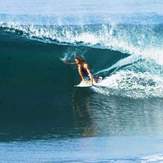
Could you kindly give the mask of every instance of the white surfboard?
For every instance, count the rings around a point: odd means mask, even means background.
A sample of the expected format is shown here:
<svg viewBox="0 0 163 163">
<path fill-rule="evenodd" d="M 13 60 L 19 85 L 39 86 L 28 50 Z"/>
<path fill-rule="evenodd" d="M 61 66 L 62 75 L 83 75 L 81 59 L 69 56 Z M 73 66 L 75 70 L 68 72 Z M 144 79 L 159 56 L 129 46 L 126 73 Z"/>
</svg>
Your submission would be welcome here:
<svg viewBox="0 0 163 163">
<path fill-rule="evenodd" d="M 74 87 L 91 87 L 97 85 L 98 85 L 99 82 L 103 81 L 101 80 L 103 79 L 99 77 L 98 81 L 97 82 L 97 83 L 93 83 L 89 80 L 86 80 L 81 82 L 77 85 L 74 85 Z"/>
<path fill-rule="evenodd" d="M 92 82 L 90 81 L 84 81 L 80 82 L 78 85 L 74 85 L 74 87 L 91 87 L 92 86 Z"/>
</svg>

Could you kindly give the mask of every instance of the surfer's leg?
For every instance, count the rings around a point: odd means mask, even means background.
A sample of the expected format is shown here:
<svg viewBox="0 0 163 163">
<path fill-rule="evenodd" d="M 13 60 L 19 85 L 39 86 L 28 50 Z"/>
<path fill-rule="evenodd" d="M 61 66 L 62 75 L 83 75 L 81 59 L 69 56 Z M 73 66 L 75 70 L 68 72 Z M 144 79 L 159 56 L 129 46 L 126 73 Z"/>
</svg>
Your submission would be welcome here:
<svg viewBox="0 0 163 163">
<path fill-rule="evenodd" d="M 82 68 L 78 67 L 78 71 L 80 78 L 81 81 L 85 80 L 84 79 L 83 75 L 81 71 L 81 69 Z"/>
<path fill-rule="evenodd" d="M 88 75 L 89 79 L 92 83 L 93 84 L 97 83 L 96 82 L 91 72 L 89 71 L 88 70 Z"/>
<path fill-rule="evenodd" d="M 93 81 L 92 79 L 93 83 L 91 84 L 95 84 L 96 82 L 96 81 L 92 75 Z"/>
</svg>

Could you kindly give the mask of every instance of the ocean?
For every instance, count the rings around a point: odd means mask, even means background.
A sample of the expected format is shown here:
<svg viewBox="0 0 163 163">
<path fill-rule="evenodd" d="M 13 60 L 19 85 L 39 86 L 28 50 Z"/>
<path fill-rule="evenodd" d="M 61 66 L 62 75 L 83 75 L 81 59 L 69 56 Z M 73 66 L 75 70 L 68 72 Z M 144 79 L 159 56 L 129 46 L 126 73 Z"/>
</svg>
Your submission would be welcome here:
<svg viewBox="0 0 163 163">
<path fill-rule="evenodd" d="M 49 0 L 23 1 L 17 0 L 13 1 L 7 0 L 4 3 L 0 1 L 1 6 L 0 13 L 0 158 L 1 162 L 71 162 L 75 163 L 84 162 L 95 162 L 128 163 L 163 162 L 163 56 L 162 52 L 163 48 L 163 17 L 162 8 L 163 4 L 161 0 L 143 0 L 140 2 L 125 0 L 115 0 L 114 2 L 103 0 L 99 2 L 95 0 L 86 1 L 76 0 L 55 1 Z M 90 66 L 94 76 L 100 76 L 104 79 L 98 85 L 90 88 L 76 88 L 73 86 L 79 83 L 79 76 L 75 65 L 64 64 L 62 60 L 73 61 L 76 54 L 83 56 Z"/>
</svg>

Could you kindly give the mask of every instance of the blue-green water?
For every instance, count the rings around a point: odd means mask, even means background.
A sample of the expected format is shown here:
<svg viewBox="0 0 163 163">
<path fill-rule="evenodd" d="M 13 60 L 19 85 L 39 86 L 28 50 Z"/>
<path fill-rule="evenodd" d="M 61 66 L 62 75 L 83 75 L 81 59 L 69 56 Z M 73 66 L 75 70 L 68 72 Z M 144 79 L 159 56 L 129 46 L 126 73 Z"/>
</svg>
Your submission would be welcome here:
<svg viewBox="0 0 163 163">
<path fill-rule="evenodd" d="M 83 2 L 74 1 L 71 6 L 69 1 L 65 1 L 64 5 L 50 1 L 46 3 L 44 0 L 33 3 L 30 1 L 24 3 L 24 7 L 19 8 L 20 2 L 17 0 L 15 3 L 6 1 L 1 8 L 0 15 L 0 161 L 5 162 L 122 162 L 163 162 L 163 156 L 163 63 L 162 59 L 163 39 L 163 20 L 161 6 L 161 2 L 150 1 L 149 6 L 145 8 L 146 0 L 138 3 L 125 1 L 122 3 L 118 0 L 114 2 L 110 3 L 103 0 L 106 4 L 102 9 L 97 1 Z M 86 58 L 94 74 L 103 77 L 103 81 L 97 86 L 89 88 L 75 88 L 72 86 L 79 82 L 79 79 L 76 68 L 72 65 L 67 65 L 62 62 L 63 59 L 72 60 L 77 52 Z M 45 12 L 43 16 L 41 10 Z M 24 11 L 29 10 L 28 14 Z M 76 15 L 72 10 L 76 11 Z"/>
</svg>

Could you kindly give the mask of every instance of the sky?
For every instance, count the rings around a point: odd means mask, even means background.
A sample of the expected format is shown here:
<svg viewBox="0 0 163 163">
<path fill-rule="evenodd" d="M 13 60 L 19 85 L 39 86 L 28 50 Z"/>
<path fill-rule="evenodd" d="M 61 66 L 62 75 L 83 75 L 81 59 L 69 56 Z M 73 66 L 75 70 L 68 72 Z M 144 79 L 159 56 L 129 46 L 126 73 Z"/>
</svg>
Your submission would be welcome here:
<svg viewBox="0 0 163 163">
<path fill-rule="evenodd" d="M 0 13 L 6 14 L 29 15 L 61 15 L 66 14 L 64 15 L 75 14 L 82 14 L 93 13 L 91 14 L 97 13 L 101 14 L 110 13 L 116 14 L 117 13 L 124 13 L 128 14 L 137 13 L 149 13 L 149 12 L 163 15 L 163 0 L 4 0 L 0 0 Z"/>
</svg>

